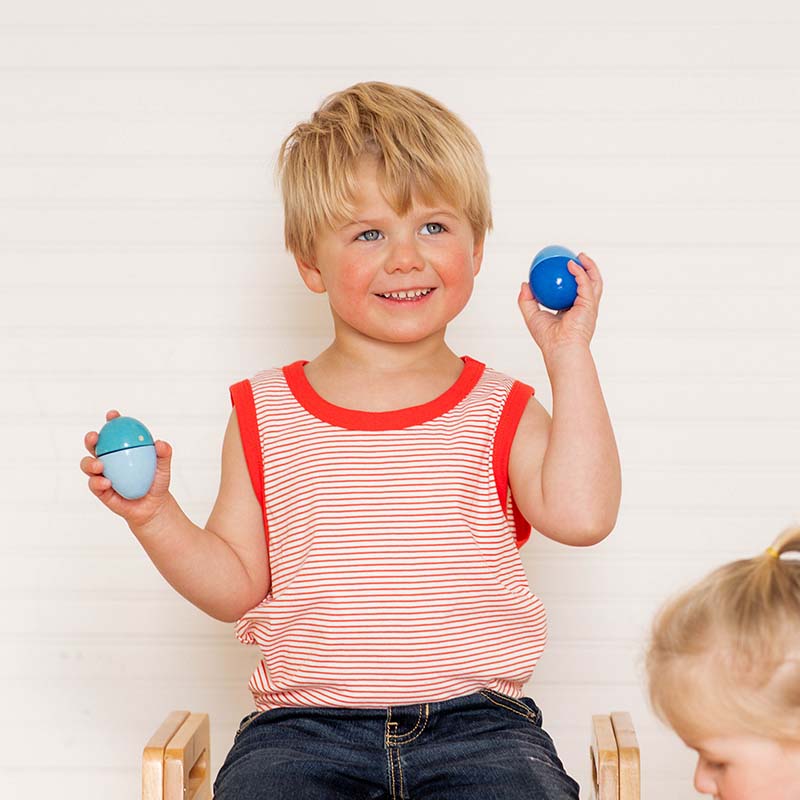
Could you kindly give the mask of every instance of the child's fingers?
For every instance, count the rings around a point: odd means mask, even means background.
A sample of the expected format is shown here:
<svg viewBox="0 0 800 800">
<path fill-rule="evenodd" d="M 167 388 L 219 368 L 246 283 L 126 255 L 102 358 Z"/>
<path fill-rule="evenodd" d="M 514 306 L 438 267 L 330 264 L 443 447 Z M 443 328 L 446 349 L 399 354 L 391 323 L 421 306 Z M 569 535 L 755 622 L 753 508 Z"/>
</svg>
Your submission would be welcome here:
<svg viewBox="0 0 800 800">
<path fill-rule="evenodd" d="M 595 261 L 583 252 L 581 252 L 578 257 L 580 263 L 583 267 L 586 274 L 592 282 L 602 286 L 602 275 Z"/>
<path fill-rule="evenodd" d="M 93 456 L 87 456 L 81 459 L 80 466 L 82 472 L 89 477 L 88 483 L 89 487 L 93 494 L 99 497 L 111 488 L 111 481 L 103 475 L 104 466 L 101 460 Z"/>
<path fill-rule="evenodd" d="M 583 254 L 580 254 L 580 265 L 574 261 L 568 261 L 568 269 L 575 278 L 578 285 L 579 294 L 585 297 L 592 297 L 596 300 L 599 300 L 602 293 L 603 286 L 602 277 L 595 263 Z M 585 258 L 586 264 L 583 267 Z"/>
<path fill-rule="evenodd" d="M 101 499 L 103 495 L 111 489 L 111 481 L 103 475 L 90 477 L 88 482 L 89 488 L 94 495 Z"/>
<path fill-rule="evenodd" d="M 80 468 L 86 475 L 91 476 L 102 474 L 104 468 L 101 460 L 98 459 L 92 456 L 85 456 L 80 463 Z"/>
<path fill-rule="evenodd" d="M 105 503 L 104 496 L 112 487 L 111 481 L 103 475 L 104 466 L 101 460 L 88 455 L 82 459 L 80 465 L 81 470 L 89 477 L 88 484 L 90 491 Z"/>
<path fill-rule="evenodd" d="M 96 453 L 95 449 L 100 434 L 96 431 L 89 431 L 84 438 L 84 444 L 87 450 L 94 456 Z M 107 422 L 121 415 L 119 411 L 115 409 L 107 410 L 105 417 Z"/>
<path fill-rule="evenodd" d="M 530 285 L 527 281 L 523 281 L 521 285 L 519 296 L 519 301 L 531 301 L 535 300 Z"/>
<path fill-rule="evenodd" d="M 92 456 L 96 455 L 95 448 L 99 437 L 97 431 L 90 431 L 85 435 L 84 440 L 84 444 L 86 448 Z"/>
<path fill-rule="evenodd" d="M 156 440 L 154 444 L 157 458 L 156 469 L 157 475 L 164 475 L 168 484 L 171 470 L 172 447 L 167 442 L 160 440 Z"/>
<path fill-rule="evenodd" d="M 149 492 L 156 496 L 160 496 L 167 493 L 171 479 L 171 461 L 173 453 L 172 447 L 166 442 L 162 440 L 156 440 L 154 443 L 157 459 L 156 464 L 156 469 L 152 485 Z"/>
<path fill-rule="evenodd" d="M 573 260 L 570 260 L 567 265 L 568 270 L 575 278 L 578 289 L 578 293 L 582 296 L 592 295 L 592 282 L 585 269 Z"/>
<path fill-rule="evenodd" d="M 529 310 L 539 313 L 548 313 L 541 310 L 539 302 L 533 293 L 529 283 L 526 281 L 521 284 L 520 292 L 518 296 L 518 304 L 525 314 Z"/>
<path fill-rule="evenodd" d="M 523 282 L 518 297 L 518 305 L 525 319 L 529 321 L 538 315 L 546 312 L 542 311 L 538 302 L 532 292 L 530 286 L 527 282 Z"/>
<path fill-rule="evenodd" d="M 158 457 L 167 461 L 171 460 L 172 452 L 171 445 L 163 440 L 156 440 L 154 443 L 156 453 Z"/>
<path fill-rule="evenodd" d="M 538 309 L 538 305 L 529 285 L 527 281 L 521 283 L 521 287 L 517 300 L 519 306 L 526 318 L 533 308 Z"/>
</svg>

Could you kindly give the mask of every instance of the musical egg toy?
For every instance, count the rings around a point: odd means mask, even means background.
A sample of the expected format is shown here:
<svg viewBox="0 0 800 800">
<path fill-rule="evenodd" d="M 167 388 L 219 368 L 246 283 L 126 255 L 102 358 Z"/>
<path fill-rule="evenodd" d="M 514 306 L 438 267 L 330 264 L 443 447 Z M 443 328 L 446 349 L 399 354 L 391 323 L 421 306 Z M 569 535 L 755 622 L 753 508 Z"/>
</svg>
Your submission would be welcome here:
<svg viewBox="0 0 800 800">
<path fill-rule="evenodd" d="M 154 440 L 147 428 L 139 421 L 131 417 L 121 416 L 108 421 L 100 431 L 95 451 L 96 455 L 103 463 L 103 475 L 111 481 L 113 489 L 122 496 L 128 499 L 138 499 L 147 494 L 154 480 L 156 465 L 156 456 Z"/>
<path fill-rule="evenodd" d="M 581 266 L 576 254 L 567 248 L 559 245 L 552 245 L 544 248 L 537 253 L 530 268 L 529 279 L 531 290 L 538 303 L 552 310 L 562 310 L 570 308 L 574 303 L 577 296 L 577 283 L 575 278 L 569 271 L 567 265 L 570 260 Z"/>
</svg>

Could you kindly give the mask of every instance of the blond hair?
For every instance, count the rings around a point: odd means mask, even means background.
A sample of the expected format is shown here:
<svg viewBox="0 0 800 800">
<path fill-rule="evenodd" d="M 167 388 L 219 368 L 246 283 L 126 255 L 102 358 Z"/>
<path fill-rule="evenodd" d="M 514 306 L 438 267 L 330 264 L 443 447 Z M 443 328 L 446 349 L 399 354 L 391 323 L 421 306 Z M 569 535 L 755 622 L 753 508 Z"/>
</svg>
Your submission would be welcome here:
<svg viewBox="0 0 800 800">
<path fill-rule="evenodd" d="M 323 226 L 332 227 L 350 216 L 356 188 L 355 173 L 359 160 L 365 155 L 377 158 L 379 188 L 391 207 L 401 216 L 408 212 L 417 196 L 426 202 L 441 199 L 466 215 L 477 241 L 492 227 L 487 173 L 480 144 L 469 128 L 454 114 L 437 101 L 417 90 L 379 82 L 358 83 L 327 98 L 308 122 L 298 123 L 281 145 L 277 167 L 284 203 L 286 248 L 306 261 L 312 258 L 317 235 Z"/>
<path fill-rule="evenodd" d="M 745 733 L 781 740 L 800 741 L 800 560 L 782 557 L 788 552 L 800 552 L 800 527 L 785 530 L 760 556 L 726 564 L 665 605 L 654 621 L 646 661 L 651 703 L 657 714 L 686 739 L 733 733 Z"/>
</svg>

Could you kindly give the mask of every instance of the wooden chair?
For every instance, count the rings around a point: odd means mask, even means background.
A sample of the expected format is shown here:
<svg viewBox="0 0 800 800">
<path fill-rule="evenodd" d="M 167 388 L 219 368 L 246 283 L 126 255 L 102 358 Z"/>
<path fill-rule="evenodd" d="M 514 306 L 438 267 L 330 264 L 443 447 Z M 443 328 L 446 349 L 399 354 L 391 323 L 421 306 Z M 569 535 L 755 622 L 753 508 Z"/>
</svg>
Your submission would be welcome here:
<svg viewBox="0 0 800 800">
<path fill-rule="evenodd" d="M 593 800 L 640 800 L 640 753 L 634 728 L 630 715 L 624 712 L 614 712 L 609 715 L 593 715 L 592 720 L 592 731 L 590 749 Z"/>
<path fill-rule="evenodd" d="M 147 743 L 143 751 L 142 800 L 211 800 L 210 747 L 209 718 L 207 714 L 173 711 L 166 718 Z"/>
<path fill-rule="evenodd" d="M 210 747 L 209 719 L 207 714 L 172 711 L 146 744 L 143 755 L 143 800 L 211 800 Z M 590 748 L 592 783 L 592 800 L 640 800 L 639 748 L 630 714 L 622 712 L 615 712 L 609 715 L 596 715 L 592 717 L 592 734 Z"/>
</svg>

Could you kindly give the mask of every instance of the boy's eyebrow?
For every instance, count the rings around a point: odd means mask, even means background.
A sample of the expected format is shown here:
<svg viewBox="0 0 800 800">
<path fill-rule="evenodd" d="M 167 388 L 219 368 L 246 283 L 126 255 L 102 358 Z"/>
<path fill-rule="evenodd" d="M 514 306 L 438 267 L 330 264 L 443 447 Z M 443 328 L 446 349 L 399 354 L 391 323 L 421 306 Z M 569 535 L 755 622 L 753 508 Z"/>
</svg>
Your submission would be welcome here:
<svg viewBox="0 0 800 800">
<path fill-rule="evenodd" d="M 369 225 L 379 224 L 378 220 L 373 221 L 367 220 L 346 220 L 337 230 L 341 231 L 353 226 L 366 227 L 371 226 Z"/>
<path fill-rule="evenodd" d="M 381 225 L 386 221 L 382 218 L 369 219 L 345 220 L 341 226 L 336 230 L 341 231 L 353 226 L 366 227 L 373 227 Z M 442 208 L 424 208 L 419 210 L 418 216 L 446 216 L 456 220 L 460 217 L 452 211 Z"/>
<path fill-rule="evenodd" d="M 417 215 L 421 217 L 430 216 L 447 216 L 454 219 L 459 219 L 459 215 L 454 210 L 443 207 L 420 207 Z"/>
</svg>

